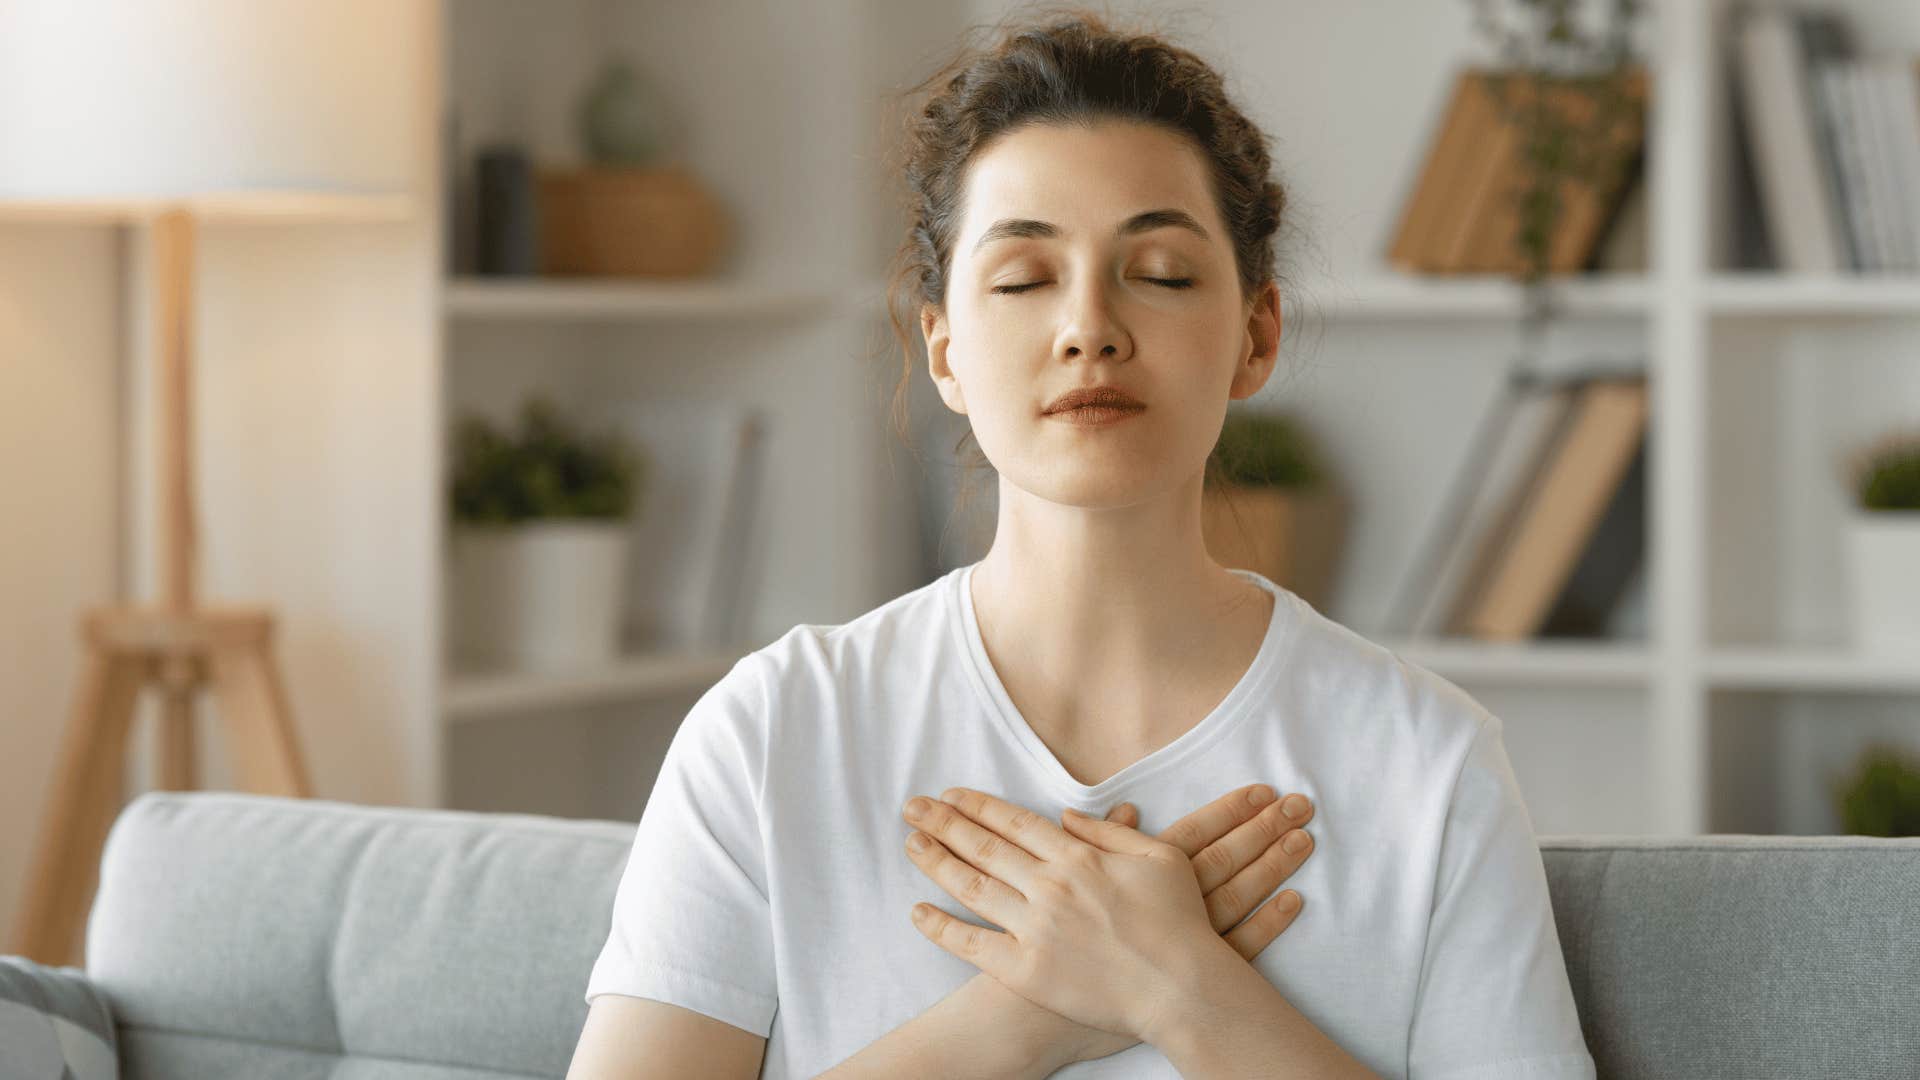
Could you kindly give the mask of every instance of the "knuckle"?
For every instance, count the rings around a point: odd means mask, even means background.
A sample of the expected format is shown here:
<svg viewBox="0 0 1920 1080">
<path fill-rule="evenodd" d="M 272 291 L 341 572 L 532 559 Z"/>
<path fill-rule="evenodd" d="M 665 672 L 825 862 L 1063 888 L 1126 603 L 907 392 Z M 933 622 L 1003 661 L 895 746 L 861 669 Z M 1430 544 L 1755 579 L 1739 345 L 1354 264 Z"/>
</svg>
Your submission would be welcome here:
<svg viewBox="0 0 1920 1080">
<path fill-rule="evenodd" d="M 1215 888 L 1209 897 L 1209 906 L 1217 908 L 1220 918 L 1226 921 L 1229 926 L 1238 921 L 1240 913 L 1244 910 L 1244 900 L 1235 883 L 1231 881 Z"/>
<path fill-rule="evenodd" d="M 1198 838 L 1198 826 L 1190 820 L 1182 820 L 1169 827 L 1161 836 L 1162 840 L 1185 850 L 1192 850 Z"/>
<path fill-rule="evenodd" d="M 1006 842 L 1002 838 L 988 831 L 978 842 L 975 848 L 975 854 L 981 861 L 990 861 L 998 855 Z"/>
<path fill-rule="evenodd" d="M 1023 807 L 1015 811 L 1011 816 L 1008 822 L 1008 830 L 1017 833 L 1027 831 L 1038 823 L 1038 816 L 1030 810 Z"/>
<path fill-rule="evenodd" d="M 1233 856 L 1229 848 L 1222 844 L 1216 843 L 1203 850 L 1191 860 L 1195 869 L 1210 874 L 1224 874 L 1233 870 Z"/>
<path fill-rule="evenodd" d="M 988 888 L 988 878 L 983 874 L 975 871 L 964 878 L 960 885 L 959 898 L 965 901 L 977 902 L 985 896 Z"/>
</svg>

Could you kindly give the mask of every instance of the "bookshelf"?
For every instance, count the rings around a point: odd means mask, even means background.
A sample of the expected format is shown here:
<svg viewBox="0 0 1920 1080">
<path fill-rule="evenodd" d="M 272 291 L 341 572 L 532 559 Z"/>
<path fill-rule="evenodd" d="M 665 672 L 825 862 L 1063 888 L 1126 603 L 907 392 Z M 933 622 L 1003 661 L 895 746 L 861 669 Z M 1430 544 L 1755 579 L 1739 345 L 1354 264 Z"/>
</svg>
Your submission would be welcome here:
<svg viewBox="0 0 1920 1080">
<path fill-rule="evenodd" d="M 1330 616 L 1467 689 L 1505 719 L 1509 750 L 1539 833 L 1829 832 L 1838 829 L 1816 792 L 1866 739 L 1886 735 L 1920 746 L 1920 658 L 1863 654 L 1847 645 L 1838 549 L 1840 495 L 1827 460 L 1844 444 L 1894 418 L 1920 419 L 1920 276 L 1887 273 L 1787 274 L 1739 266 L 1725 205 L 1732 185 L 1726 1 L 1653 0 L 1638 54 L 1650 74 L 1644 263 L 1556 280 L 1550 363 L 1645 356 L 1652 395 L 1647 551 L 1639 599 L 1606 640 L 1493 644 L 1398 636 L 1383 626 L 1392 593 L 1517 342 L 1520 291 L 1493 275 L 1423 279 L 1391 271 L 1383 255 L 1459 63 L 1487 63 L 1464 1 L 1402 0 L 1392 35 L 1380 34 L 1378 12 L 1325 4 L 1257 5 L 1155 17 L 1223 62 L 1242 101 L 1267 130 L 1302 233 L 1282 239 L 1289 333 L 1280 368 L 1253 405 L 1304 409 L 1355 497 L 1355 526 Z M 879 168 L 880 95 L 917 79 L 968 28 L 1017 5 L 839 2 L 716 13 L 688 5 L 555 2 L 536 17 L 506 0 L 446 0 L 447 96 L 466 111 L 459 150 L 516 125 L 540 151 L 564 152 L 567 102 L 611 39 L 657 69 L 700 126 L 694 161 L 736 201 L 754 245 L 725 281 L 669 286 L 445 277 L 440 311 L 447 406 L 499 407 L 530 387 L 559 388 L 581 401 L 670 396 L 757 400 L 779 411 L 777 458 L 790 463 L 765 513 L 787 544 L 757 625 L 763 642 L 799 622 L 839 622 L 924 582 L 909 467 L 883 423 L 898 362 L 880 305 L 884 262 L 897 237 Z M 527 809 L 635 816 L 645 799 L 643 775 L 689 703 L 738 654 L 640 653 L 607 670 L 544 678 L 450 672 L 440 697 L 451 804 L 472 805 L 484 789 Z M 1878 48 L 1920 56 L 1920 7 L 1857 0 L 1836 4 Z M 538 791 L 512 781 L 545 753 L 582 793 Z M 768 80 L 750 87 L 700 61 L 719 39 Z M 590 749 L 552 750 L 559 733 L 577 730 Z"/>
</svg>

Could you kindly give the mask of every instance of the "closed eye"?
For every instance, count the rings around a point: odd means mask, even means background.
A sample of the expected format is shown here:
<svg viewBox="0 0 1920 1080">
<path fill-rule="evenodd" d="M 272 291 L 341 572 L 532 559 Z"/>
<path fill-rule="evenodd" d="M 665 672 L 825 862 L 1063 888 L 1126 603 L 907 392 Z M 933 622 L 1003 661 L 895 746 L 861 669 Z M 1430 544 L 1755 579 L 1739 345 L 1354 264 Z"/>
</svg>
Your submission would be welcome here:
<svg viewBox="0 0 1920 1080">
<path fill-rule="evenodd" d="M 996 286 L 991 291 L 998 294 L 1020 294 L 1046 283 L 1044 281 L 1019 285 Z M 1145 280 L 1170 288 L 1181 289 L 1193 287 L 1193 279 L 1189 278 L 1170 279 L 1147 278 Z"/>
</svg>

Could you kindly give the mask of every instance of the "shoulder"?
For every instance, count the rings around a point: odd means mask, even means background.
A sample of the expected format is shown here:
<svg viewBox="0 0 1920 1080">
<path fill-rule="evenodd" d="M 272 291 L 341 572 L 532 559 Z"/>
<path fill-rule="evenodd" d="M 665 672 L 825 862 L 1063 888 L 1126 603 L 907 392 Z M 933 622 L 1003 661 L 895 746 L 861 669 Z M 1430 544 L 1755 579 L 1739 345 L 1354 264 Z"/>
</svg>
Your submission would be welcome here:
<svg viewBox="0 0 1920 1080">
<path fill-rule="evenodd" d="M 947 595 L 948 577 L 943 575 L 842 623 L 800 623 L 741 660 L 741 664 L 752 666 L 776 704 L 820 703 L 873 689 L 888 678 L 899 678 L 902 672 L 923 672 L 950 643 Z"/>
<path fill-rule="evenodd" d="M 1499 720 L 1478 701 L 1448 679 L 1323 614 L 1294 596 L 1297 624 L 1283 677 L 1300 705 L 1323 718 L 1337 720 L 1346 735 L 1363 737 L 1371 732 L 1382 745 L 1412 751 L 1427 766 L 1461 763 L 1477 741 L 1499 736 Z"/>
</svg>

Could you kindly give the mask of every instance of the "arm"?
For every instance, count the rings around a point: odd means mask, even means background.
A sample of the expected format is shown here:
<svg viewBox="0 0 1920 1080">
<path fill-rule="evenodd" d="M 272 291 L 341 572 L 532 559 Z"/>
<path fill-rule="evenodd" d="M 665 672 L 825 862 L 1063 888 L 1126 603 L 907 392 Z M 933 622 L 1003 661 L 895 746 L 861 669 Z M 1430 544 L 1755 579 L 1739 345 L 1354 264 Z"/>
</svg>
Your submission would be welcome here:
<svg viewBox="0 0 1920 1080">
<path fill-rule="evenodd" d="M 1288 1002 L 1279 990 L 1229 949 L 1196 969 L 1188 996 L 1189 1007 L 1172 1019 L 1166 1032 L 1152 1034 L 1148 1039 L 1188 1080 L 1225 1080 L 1229 1078 L 1268 1078 L 1280 1076 L 1342 1080 L 1379 1080 L 1378 1076 L 1326 1035 Z M 1275 1062 L 1288 1065 L 1286 1073 L 1275 1072 Z"/>
<path fill-rule="evenodd" d="M 565 1080 L 670 1080 L 695 1075 L 722 1080 L 754 1080 L 760 1075 L 766 1038 L 706 1015 L 664 1002 L 610 993 L 595 996 Z"/>
<path fill-rule="evenodd" d="M 902 1076 L 940 1077 L 944 1080 L 1005 1080 L 1009 1078 L 1040 1080 L 1077 1059 L 1075 1049 L 1058 1038 L 1058 1028 L 1042 1019 L 1053 1015 L 1042 1012 L 982 972 L 918 1016 L 896 1028 L 822 1075 L 818 1080 L 889 1080 Z"/>
</svg>

